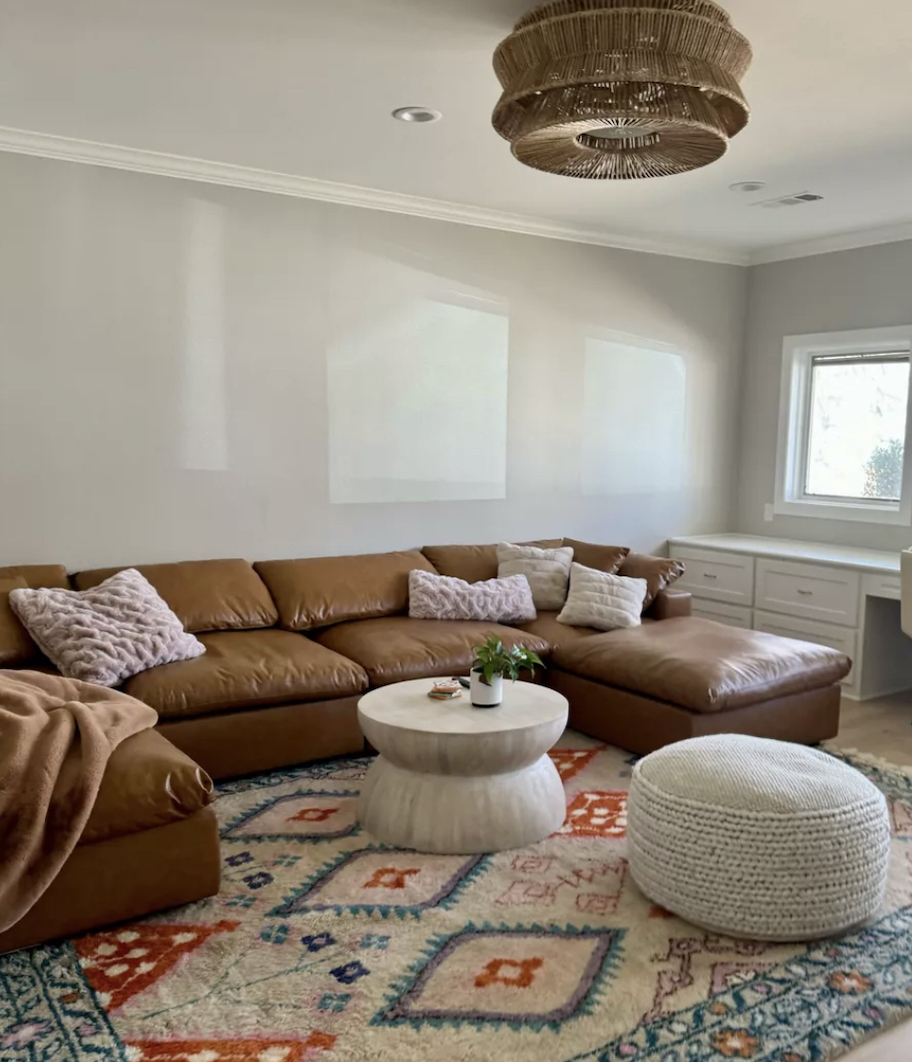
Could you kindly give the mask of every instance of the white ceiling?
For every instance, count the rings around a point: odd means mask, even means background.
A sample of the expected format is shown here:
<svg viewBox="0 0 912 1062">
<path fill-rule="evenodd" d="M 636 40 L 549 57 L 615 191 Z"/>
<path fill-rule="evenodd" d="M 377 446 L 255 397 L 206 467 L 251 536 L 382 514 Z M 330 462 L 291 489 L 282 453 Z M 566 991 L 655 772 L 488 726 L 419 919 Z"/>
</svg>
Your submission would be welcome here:
<svg viewBox="0 0 912 1062">
<path fill-rule="evenodd" d="M 756 58 L 744 84 L 754 117 L 721 162 L 691 174 L 640 182 L 586 182 L 539 173 L 517 163 L 489 124 L 499 89 L 490 64 L 494 47 L 529 4 L 523 0 L 73 0 L 1 0 L 0 5 L 0 126 L 40 134 L 28 149 L 53 155 L 53 137 L 65 137 L 376 189 L 517 215 L 590 233 L 598 241 L 673 247 L 696 256 L 758 260 L 912 234 L 912 96 L 907 79 L 912 45 L 912 3 L 904 0 L 726 0 L 734 23 L 752 42 Z M 414 127 L 390 119 L 392 108 L 417 103 L 444 111 L 443 122 Z M 822 203 L 774 211 L 749 206 L 756 200 L 808 190 L 826 196 Z M 756 196 L 735 196 L 727 185 L 741 180 L 763 180 L 768 186 Z M 0 131 L 0 146 L 15 147 L 17 137 Z M 841 238 L 840 234 L 883 228 L 883 232 Z"/>
</svg>

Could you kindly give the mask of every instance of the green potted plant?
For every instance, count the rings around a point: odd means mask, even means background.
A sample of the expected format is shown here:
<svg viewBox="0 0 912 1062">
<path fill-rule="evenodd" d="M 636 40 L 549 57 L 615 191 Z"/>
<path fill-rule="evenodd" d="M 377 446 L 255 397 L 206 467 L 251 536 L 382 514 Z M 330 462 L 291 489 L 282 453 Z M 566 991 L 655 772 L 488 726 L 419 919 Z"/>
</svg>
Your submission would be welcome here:
<svg viewBox="0 0 912 1062">
<path fill-rule="evenodd" d="M 507 649 L 496 635 L 490 635 L 482 645 L 473 648 L 474 656 L 470 678 L 471 698 L 474 707 L 489 708 L 499 705 L 503 699 L 503 681 L 505 676 L 514 681 L 518 679 L 521 671 L 527 669 L 533 674 L 536 666 L 545 666 L 537 654 L 519 645 Z"/>
</svg>

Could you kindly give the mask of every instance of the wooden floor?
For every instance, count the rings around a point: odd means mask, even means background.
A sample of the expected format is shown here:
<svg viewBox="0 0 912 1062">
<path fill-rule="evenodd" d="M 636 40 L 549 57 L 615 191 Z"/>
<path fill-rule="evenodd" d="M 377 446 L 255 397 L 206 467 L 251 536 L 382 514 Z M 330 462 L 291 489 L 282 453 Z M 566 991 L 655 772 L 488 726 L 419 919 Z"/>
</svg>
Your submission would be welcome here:
<svg viewBox="0 0 912 1062">
<path fill-rule="evenodd" d="M 881 757 L 894 764 L 912 767 L 912 691 L 894 696 L 863 702 L 842 699 L 840 733 L 834 743 L 844 748 L 856 748 L 861 751 Z"/>
<path fill-rule="evenodd" d="M 912 766 L 912 692 L 862 703 L 842 700 L 840 734 L 834 743 L 845 749 L 852 748 L 874 755 L 901 766 Z M 912 1058 L 912 1020 L 908 1020 L 895 1028 L 874 1038 L 842 1057 L 847 1062 L 910 1062 Z"/>
</svg>

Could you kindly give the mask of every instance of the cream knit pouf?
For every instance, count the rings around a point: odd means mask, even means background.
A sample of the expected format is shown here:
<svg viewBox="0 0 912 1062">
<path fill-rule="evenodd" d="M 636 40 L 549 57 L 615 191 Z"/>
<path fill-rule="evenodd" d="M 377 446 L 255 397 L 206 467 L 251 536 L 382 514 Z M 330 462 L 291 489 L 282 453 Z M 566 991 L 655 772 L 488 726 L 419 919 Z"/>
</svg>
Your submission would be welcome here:
<svg viewBox="0 0 912 1062">
<path fill-rule="evenodd" d="M 730 734 L 684 740 L 647 755 L 633 769 L 628 806 L 628 854 L 631 876 L 649 899 L 685 919 L 710 930 L 732 936 L 777 941 L 809 940 L 839 933 L 872 917 L 882 902 L 886 886 L 890 844 L 890 826 L 885 796 L 860 772 L 825 753 L 784 742 Z"/>
</svg>

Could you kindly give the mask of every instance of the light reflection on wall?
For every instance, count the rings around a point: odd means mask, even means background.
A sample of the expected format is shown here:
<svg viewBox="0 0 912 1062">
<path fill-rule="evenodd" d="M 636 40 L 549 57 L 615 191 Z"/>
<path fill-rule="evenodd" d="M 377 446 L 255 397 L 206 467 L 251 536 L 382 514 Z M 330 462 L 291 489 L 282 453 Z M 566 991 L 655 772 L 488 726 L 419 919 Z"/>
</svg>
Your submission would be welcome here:
<svg viewBox="0 0 912 1062">
<path fill-rule="evenodd" d="M 229 468 L 224 321 L 224 249 L 225 207 L 216 203 L 192 198 L 187 201 L 185 211 L 184 302 L 184 337 L 181 390 L 182 400 L 182 467 L 192 470 L 221 471 Z"/>
<path fill-rule="evenodd" d="M 653 494 L 680 491 L 684 470 L 686 406 L 686 364 L 682 355 L 655 345 L 638 345 L 640 341 L 621 341 L 587 338 L 585 345 L 583 413 L 582 420 L 581 484 L 584 494 Z"/>
<path fill-rule="evenodd" d="M 344 260 L 333 296 L 335 325 L 327 347 L 330 497 L 332 503 L 397 502 L 497 499 L 506 495 L 508 320 L 506 304 L 494 296 L 396 262 L 354 252 Z"/>
</svg>

